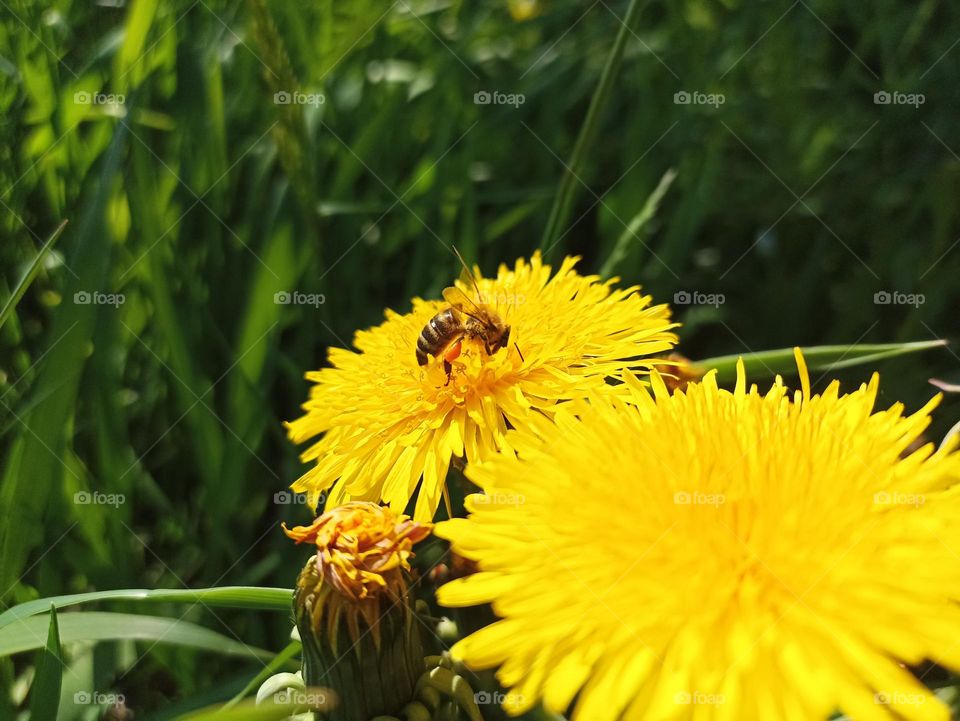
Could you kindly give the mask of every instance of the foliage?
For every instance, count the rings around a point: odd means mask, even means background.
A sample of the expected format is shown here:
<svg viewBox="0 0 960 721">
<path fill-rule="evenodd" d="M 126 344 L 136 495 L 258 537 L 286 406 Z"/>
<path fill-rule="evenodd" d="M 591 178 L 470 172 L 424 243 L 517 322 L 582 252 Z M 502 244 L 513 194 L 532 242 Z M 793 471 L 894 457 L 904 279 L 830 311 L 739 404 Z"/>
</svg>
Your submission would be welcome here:
<svg viewBox="0 0 960 721">
<path fill-rule="evenodd" d="M 301 522 L 309 515 L 284 489 L 303 469 L 282 428 L 306 397 L 305 370 L 322 366 L 327 346 L 348 346 L 353 331 L 380 321 L 384 307 L 407 309 L 410 296 L 435 297 L 459 271 L 449 243 L 489 271 L 535 249 L 628 3 L 437 2 L 421 0 L 288 3 L 263 0 L 131 0 L 115 3 L 11 0 L 2 3 L 0 31 L 0 308 L 26 276 L 30 286 L 0 328 L 0 595 L 6 605 L 41 597 L 117 588 L 201 588 L 228 585 L 290 586 L 303 560 L 277 531 L 278 520 Z M 585 270 L 613 272 L 667 302 L 698 293 L 718 303 L 677 306 L 684 355 L 699 358 L 794 345 L 930 341 L 956 333 L 960 168 L 951 92 L 960 19 L 942 3 L 799 2 L 788 4 L 688 0 L 644 4 L 574 188 L 572 220 L 548 254 L 581 253 Z M 233 696 L 262 666 L 243 658 L 217 660 L 192 650 L 123 641 L 77 652 L 63 678 L 63 696 L 84 688 L 120 688 L 131 706 L 167 717 Z M 199 601 L 165 608 L 168 614 L 256 648 L 282 648 L 289 629 L 286 615 L 215 609 Z M 912 408 L 931 395 L 929 376 L 960 382 L 955 348 L 880 363 Z M 0 661 L 0 688 L 13 687 L 34 658 Z M 922 94 L 922 105 L 874 103 L 876 92 Z M 716 105 L 677 102 L 677 92 L 715 96 Z M 874 302 L 877 292 L 914 296 L 914 304 Z M 39 252 L 65 219 L 70 222 L 32 273 Z M 843 376 L 859 383 L 871 369 L 855 368 Z M 956 418 L 959 404 L 951 398 L 940 417 Z M 109 610 L 140 612 L 131 601 L 118 601 Z"/>
</svg>

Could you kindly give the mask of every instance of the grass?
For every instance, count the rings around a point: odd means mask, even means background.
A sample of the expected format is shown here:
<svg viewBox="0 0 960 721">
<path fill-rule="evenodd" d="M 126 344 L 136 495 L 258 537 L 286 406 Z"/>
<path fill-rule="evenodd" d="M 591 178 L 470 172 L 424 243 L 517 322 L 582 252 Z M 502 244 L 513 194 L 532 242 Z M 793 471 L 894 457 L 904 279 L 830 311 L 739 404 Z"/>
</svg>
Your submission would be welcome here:
<svg viewBox="0 0 960 721">
<path fill-rule="evenodd" d="M 43 597 L 119 588 L 289 587 L 302 558 L 278 533 L 277 522 L 304 519 L 304 509 L 274 499 L 302 470 L 282 428 L 307 395 L 303 371 L 322 365 L 326 347 L 348 345 L 354 330 L 379 322 L 385 307 L 404 309 L 412 295 L 436 296 L 458 270 L 449 243 L 488 270 L 548 243 L 552 257 L 579 253 L 586 268 L 641 283 L 663 302 L 683 293 L 723 298 L 713 305 L 677 305 L 685 354 L 694 359 L 800 345 L 934 341 L 957 333 L 960 146 L 951 106 L 959 20 L 936 2 L 741 4 L 734 2 L 543 4 L 535 18 L 515 20 L 507 2 L 294 3 L 132 0 L 124 4 L 10 0 L 0 8 L 0 229 L 0 305 L 15 304 L 0 326 L 0 596 L 6 606 Z M 238 692 L 261 667 L 238 658 L 220 660 L 185 648 L 129 642 L 87 648 L 68 660 L 81 687 L 121 689 L 140 718 L 168 718 Z M 158 608 L 252 647 L 280 650 L 290 629 L 284 614 L 210 608 L 201 602 Z M 879 362 L 887 404 L 901 398 L 914 408 L 932 393 L 928 377 L 960 382 L 955 346 Z M 32 658 L 0 660 L 0 688 L 17 688 Z M 874 103 L 874 92 L 923 94 L 923 105 Z M 523 96 L 512 104 L 474 102 L 479 92 Z M 675 102 L 677 92 L 714 96 L 715 104 Z M 960 409 L 955 395 L 944 406 L 942 436 Z M 314 305 L 276 303 L 284 292 L 314 297 Z M 624 45 L 619 70 L 605 76 L 618 37 Z M 877 305 L 878 291 L 922 300 Z M 849 384 L 865 379 L 872 366 L 841 371 Z M 134 601 L 117 601 L 108 610 L 138 612 Z M 2 695 L 0 717 L 15 713 L 10 696 Z M 82 492 L 115 502 L 78 503 Z"/>
</svg>

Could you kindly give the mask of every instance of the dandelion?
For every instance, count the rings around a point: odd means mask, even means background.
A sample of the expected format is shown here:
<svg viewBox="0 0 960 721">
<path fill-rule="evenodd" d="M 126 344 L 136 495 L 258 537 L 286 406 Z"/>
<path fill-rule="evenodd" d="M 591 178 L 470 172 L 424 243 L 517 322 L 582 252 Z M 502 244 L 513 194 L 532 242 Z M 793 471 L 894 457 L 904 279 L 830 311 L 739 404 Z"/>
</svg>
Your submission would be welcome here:
<svg viewBox="0 0 960 721">
<path fill-rule="evenodd" d="M 719 389 L 712 374 L 672 394 L 655 374 L 651 390 L 629 379 L 631 399 L 597 398 L 576 418 L 564 411 L 553 429 L 516 431 L 507 440 L 516 451 L 467 469 L 467 475 L 485 491 L 466 499 L 470 517 L 438 524 L 436 535 L 450 539 L 454 550 L 479 564 L 480 572 L 441 587 L 437 600 L 450 607 L 490 603 L 500 620 L 456 643 L 452 655 L 477 669 L 499 666 L 498 679 L 511 690 L 505 706 L 514 715 L 542 700 L 551 711 L 566 711 L 578 694 L 573 720 L 652 719 L 826 719 L 838 710 L 858 719 L 949 719 L 949 712 L 908 668 L 927 660 L 960 670 L 960 528 L 957 523 L 960 458 L 956 440 L 939 449 L 918 443 L 938 399 L 909 416 L 900 404 L 874 412 L 879 377 L 842 396 L 835 381 L 820 395 L 811 394 L 807 372 L 798 351 L 802 390 L 790 395 L 779 377 L 765 394 L 746 384 L 742 363 L 734 391 Z"/>
<path fill-rule="evenodd" d="M 373 718 L 400 721 L 397 717 L 435 720 L 460 718 L 471 721 L 482 721 L 469 683 L 455 671 L 448 657 L 425 656 L 421 632 L 428 624 L 418 616 L 410 582 L 412 546 L 430 535 L 431 523 L 422 524 L 371 502 L 351 502 L 322 514 L 310 525 L 283 530 L 297 542 L 314 544 L 316 551 L 301 571 L 296 585 L 293 606 L 298 635 L 303 645 L 303 667 L 299 674 L 282 673 L 267 679 L 257 696 L 261 702 L 280 691 L 280 701 L 322 709 L 326 721 L 368 721 Z"/>
<path fill-rule="evenodd" d="M 652 355 L 670 350 L 675 342 L 667 306 L 651 304 L 651 298 L 640 294 L 637 287 L 614 288 L 615 279 L 604 282 L 596 276 L 580 276 L 574 269 L 577 259 L 567 258 L 554 275 L 537 254 L 529 262 L 519 259 L 512 270 L 502 264 L 495 278 L 477 278 L 477 288 L 458 280 L 460 290 L 495 313 L 511 328 L 508 344 L 489 355 L 478 339 L 465 339 L 448 375 L 440 357 L 421 367 L 416 360 L 417 339 L 428 320 L 450 305 L 444 302 L 414 299 L 412 311 L 403 315 L 388 310 L 384 324 L 355 334 L 356 350 L 330 349 L 330 367 L 306 375 L 314 383 L 302 417 L 288 424 L 290 438 L 298 444 L 321 435 L 300 457 L 316 464 L 292 485 L 294 490 L 306 493 L 313 506 L 328 489 L 327 508 L 352 500 L 383 501 L 400 513 L 416 493 L 415 520 L 431 520 L 436 512 L 452 457 L 463 457 L 472 462 L 482 461 L 504 447 L 507 427 L 522 428 L 568 401 L 604 390 L 610 377 L 617 377 L 625 371 L 646 372 Z"/>
<path fill-rule="evenodd" d="M 310 525 L 283 530 L 299 543 L 312 543 L 317 549 L 298 577 L 294 597 L 294 616 L 303 646 L 303 682 L 308 686 L 330 686 L 341 699 L 330 718 L 344 721 L 365 720 L 378 715 L 397 711 L 411 700 L 418 679 L 425 669 L 422 641 L 409 588 L 411 547 L 430 533 L 430 524 L 419 524 L 374 503 L 353 502 L 322 514 Z M 377 694 L 356 694 L 366 684 L 376 684 Z"/>
<path fill-rule="evenodd" d="M 352 502 L 325 512 L 310 525 L 284 529 L 286 535 L 300 543 L 306 542 L 316 545 L 316 555 L 305 567 L 298 582 L 298 593 L 310 595 L 309 604 L 302 598 L 297 607 L 304 611 L 309 606 L 309 624 L 315 633 L 322 632 L 325 626 L 331 647 L 336 651 L 340 623 L 346 623 L 350 641 L 355 643 L 360 636 L 361 618 L 378 641 L 379 631 L 377 621 L 386 608 L 385 604 L 401 604 L 405 601 L 412 546 L 429 535 L 431 525 L 417 523 L 402 515 L 396 515 L 389 509 L 370 503 Z"/>
</svg>

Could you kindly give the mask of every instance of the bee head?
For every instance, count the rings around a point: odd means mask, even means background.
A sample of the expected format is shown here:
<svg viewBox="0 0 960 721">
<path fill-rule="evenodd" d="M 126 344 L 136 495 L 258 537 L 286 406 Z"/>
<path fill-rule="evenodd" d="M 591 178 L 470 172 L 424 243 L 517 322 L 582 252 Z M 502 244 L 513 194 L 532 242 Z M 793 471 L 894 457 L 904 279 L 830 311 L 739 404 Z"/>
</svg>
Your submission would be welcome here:
<svg viewBox="0 0 960 721">
<path fill-rule="evenodd" d="M 508 345 L 509 341 L 511 328 L 501 321 L 496 321 L 492 320 L 488 326 L 488 335 L 490 348 L 489 353 L 491 354 L 496 352 L 502 348 Z"/>
</svg>

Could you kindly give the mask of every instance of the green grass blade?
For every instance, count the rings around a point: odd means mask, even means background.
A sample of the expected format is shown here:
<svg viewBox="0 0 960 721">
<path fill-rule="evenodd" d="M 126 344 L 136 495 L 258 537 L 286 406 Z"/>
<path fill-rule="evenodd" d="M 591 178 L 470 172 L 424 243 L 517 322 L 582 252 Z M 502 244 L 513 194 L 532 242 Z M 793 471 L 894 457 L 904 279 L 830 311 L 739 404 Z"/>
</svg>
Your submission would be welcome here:
<svg viewBox="0 0 960 721">
<path fill-rule="evenodd" d="M 287 718 L 298 709 L 297 704 L 274 703 L 257 706 L 253 700 L 242 702 L 231 708 L 226 710 L 218 706 L 205 709 L 178 717 L 175 721 L 273 721 Z M 308 687 L 300 693 L 304 699 L 316 698 L 324 700 L 315 705 L 316 710 L 331 709 L 336 702 L 333 692 L 328 689 Z M 299 706 L 300 712 L 305 711 L 304 706 Z"/>
<path fill-rule="evenodd" d="M 252 702 L 244 702 L 244 704 L 222 712 L 218 707 L 211 707 L 200 711 L 177 717 L 176 721 L 279 721 L 289 718 L 296 710 L 295 705 L 283 706 L 279 705 L 265 706 L 257 706 Z"/>
<path fill-rule="evenodd" d="M 63 675 L 63 659 L 58 619 L 55 607 L 51 605 L 46 646 L 39 655 L 36 667 L 36 674 L 31 687 L 30 717 L 31 721 L 46 721 L 57 718 Z"/>
<path fill-rule="evenodd" d="M 285 664 L 300 653 L 302 645 L 299 641 L 293 641 L 281 651 L 233 698 L 223 706 L 223 711 L 234 707 L 263 684 L 267 678 L 279 672 Z"/>
<path fill-rule="evenodd" d="M 18 582 L 30 551 L 42 543 L 48 506 L 62 486 L 66 473 L 74 473 L 63 460 L 66 437 L 76 407 L 80 376 L 88 357 L 88 344 L 93 337 L 98 306 L 67 301 L 57 307 L 47 339 L 48 345 L 58 343 L 57 352 L 46 358 L 30 395 L 44 396 L 53 386 L 58 389 L 25 417 L 17 419 L 22 432 L 16 442 L 23 444 L 4 470 L 0 492 L 0 508 L 17 510 L 8 514 L 0 526 L 0 596 L 6 596 Z M 63 297 L 73 300 L 80 291 L 105 290 L 111 247 L 106 215 L 111 190 L 123 156 L 126 132 L 122 125 L 117 127 L 97 175 L 90 175 L 85 188 L 83 213 L 76 229 L 76 236 L 68 262 L 76 276 L 68 279 Z"/>
<path fill-rule="evenodd" d="M 627 227 L 617 240 L 607 259 L 601 268 L 600 277 L 609 278 L 614 274 L 618 265 L 627 257 L 631 242 L 638 238 L 638 234 L 655 215 L 662 199 L 678 174 L 675 170 L 671 169 L 664 174 L 656 187 L 648 197 L 642 209 L 629 223 Z"/>
<path fill-rule="evenodd" d="M 14 289 L 10 297 L 0 311 L 0 328 L 2 328 L 8 318 L 12 313 L 30 285 L 38 274 L 44 259 L 69 222 L 65 219 L 53 232 L 36 256 Z"/>
<path fill-rule="evenodd" d="M 0 614 L 0 629 L 19 620 L 45 612 L 52 606 L 59 608 L 101 601 L 135 601 L 177 603 L 198 603 L 208 607 L 240 608 L 289 611 L 292 600 L 292 589 L 238 586 L 201 589 L 123 589 L 100 591 L 43 598 L 17 605 Z"/>
<path fill-rule="evenodd" d="M 898 356 L 947 346 L 945 339 L 904 343 L 879 344 L 830 345 L 801 348 L 809 370 L 827 372 L 880 361 Z M 724 384 L 736 381 L 736 365 L 738 359 L 743 358 L 747 379 L 751 381 L 772 377 L 778 374 L 791 375 L 796 373 L 796 364 L 792 348 L 773 350 L 717 357 L 694 362 L 695 366 L 703 370 L 717 369 L 717 383 Z"/>
<path fill-rule="evenodd" d="M 633 33 L 632 27 L 636 21 L 642 4 L 641 0 L 632 0 L 620 25 L 616 38 L 608 56 L 596 89 L 591 99 L 587 114 L 576 141 L 569 161 L 562 176 L 541 241 L 541 249 L 545 258 L 549 259 L 559 252 L 557 240 L 563 227 L 569 219 L 573 203 L 587 157 L 599 128 L 600 116 L 609 99 L 622 59 L 628 36 Z"/>
<path fill-rule="evenodd" d="M 124 92 L 130 87 L 139 85 L 144 74 L 145 63 L 143 61 L 144 48 L 149 31 L 158 10 L 159 0 L 137 0 L 129 4 L 121 49 L 115 59 L 116 66 L 114 75 L 117 91 Z"/>
<path fill-rule="evenodd" d="M 254 657 L 265 660 L 274 657 L 269 651 L 253 647 L 191 622 L 163 617 L 120 613 L 92 612 L 77 612 L 60 615 L 60 643 L 67 644 L 83 641 L 108 641 L 125 640 L 144 641 L 182 646 L 228 655 Z M 21 620 L 0 630 L 0 657 L 37 649 L 43 646 L 44 631 L 48 625 L 48 620 L 40 615 Z"/>
</svg>

